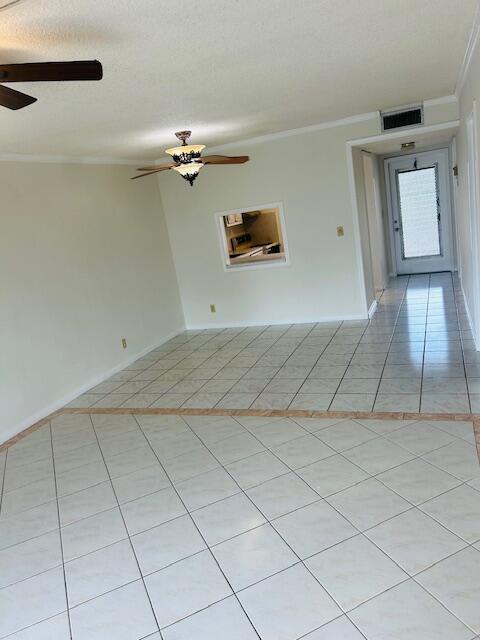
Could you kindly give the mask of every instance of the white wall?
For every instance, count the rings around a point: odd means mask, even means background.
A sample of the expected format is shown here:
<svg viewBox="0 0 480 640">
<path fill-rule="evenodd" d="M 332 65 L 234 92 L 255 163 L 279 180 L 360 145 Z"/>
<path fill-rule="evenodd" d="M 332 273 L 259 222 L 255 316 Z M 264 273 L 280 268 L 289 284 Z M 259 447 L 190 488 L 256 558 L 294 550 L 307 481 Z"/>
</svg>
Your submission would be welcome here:
<svg viewBox="0 0 480 640">
<path fill-rule="evenodd" d="M 184 319 L 156 180 L 130 181 L 132 167 L 16 163 L 2 162 L 0 177 L 0 442 L 27 426 L 98 380 L 111 370 L 119 366 L 183 328 Z M 121 348 L 121 337 L 128 340 L 127 351 Z"/>
<path fill-rule="evenodd" d="M 349 191 L 346 140 L 378 134 L 378 119 L 374 119 L 292 136 L 234 146 L 222 153 L 233 155 L 248 154 L 251 159 L 246 165 L 205 167 L 192 188 L 173 171 L 158 178 L 178 277 L 187 326 L 195 327 L 315 321 L 333 318 L 365 317 L 366 310 L 359 279 L 357 253 L 355 248 L 351 196 Z M 287 266 L 240 271 L 224 272 L 214 213 L 264 204 L 283 201 L 291 264 Z M 345 235 L 342 239 L 336 236 L 336 225 L 344 225 Z M 217 314 L 210 313 L 209 304 L 216 304 Z"/>
<path fill-rule="evenodd" d="M 369 309 L 375 299 L 374 274 L 373 269 L 371 239 L 368 220 L 368 215 L 366 189 L 363 161 L 363 152 L 358 148 L 352 148 L 352 154 L 353 176 L 355 188 L 356 202 L 360 236 L 360 243 L 363 267 L 363 279 L 367 306 Z"/>
<path fill-rule="evenodd" d="M 198 327 L 316 321 L 366 316 L 365 297 L 372 298 L 371 260 L 364 261 L 364 280 L 359 272 L 359 258 L 354 237 L 354 221 L 349 186 L 346 141 L 379 135 L 381 122 L 375 116 L 367 120 L 343 123 L 339 126 L 320 128 L 307 132 L 297 131 L 283 137 L 267 137 L 228 146 L 217 152 L 229 155 L 250 155 L 250 162 L 244 165 L 204 168 L 192 188 L 173 171 L 157 174 L 177 273 L 187 326 L 193 328 Z M 214 213 L 283 201 L 286 224 L 286 235 L 291 261 L 290 266 L 243 271 L 224 272 Z M 456 119 L 459 108 L 454 98 L 445 99 L 426 101 L 424 107 L 425 124 L 429 125 Z M 360 212 L 361 253 L 366 255 L 368 243 Z M 344 226 L 345 236 L 339 239 L 335 232 L 338 225 Z M 209 304 L 215 304 L 217 311 L 212 315 Z M 354 179 L 358 178 L 354 163 Z"/>
<path fill-rule="evenodd" d="M 205 168 L 192 188 L 173 171 L 159 177 L 168 231 L 168 236 L 156 177 L 130 182 L 132 167 L 1 162 L 0 259 L 0 441 L 6 439 L 184 327 L 184 320 L 177 279 L 188 326 L 196 327 L 315 321 L 366 316 L 365 289 L 371 276 L 366 268 L 364 281 L 360 273 L 349 184 L 346 141 L 379 134 L 379 119 L 373 118 L 276 138 L 235 145 L 223 153 L 251 155 L 247 165 Z M 268 203 L 283 201 L 291 265 L 284 267 L 224 272 L 214 213 Z M 456 105 L 438 105 L 426 110 L 426 118 L 449 119 Z M 343 239 L 335 236 L 338 224 L 346 229 Z M 128 339 L 128 350 L 121 349 L 121 337 Z M 212 315 L 208 305 L 215 304 L 218 312 Z"/>
<path fill-rule="evenodd" d="M 456 120 L 459 114 L 458 97 L 453 95 L 433 100 L 428 100 L 424 102 L 424 125 L 428 126 Z M 405 153 L 409 152 L 407 149 Z"/>
<path fill-rule="evenodd" d="M 475 296 L 474 282 L 480 268 L 480 255 L 472 255 L 472 235 L 476 234 L 477 246 L 480 246 L 479 230 L 480 224 L 478 220 L 476 228 L 471 225 L 468 180 L 468 156 L 467 133 L 467 120 L 472 112 L 476 100 L 476 122 L 477 134 L 480 134 L 480 45 L 478 41 L 471 52 L 471 61 L 459 92 L 460 126 L 456 143 L 456 156 L 458 167 L 458 180 L 456 209 L 457 221 L 456 229 L 457 233 L 458 261 L 458 266 L 466 301 L 475 335 L 480 325 L 480 314 L 477 307 Z M 477 137 L 477 181 L 480 181 L 478 173 L 480 166 L 478 162 L 479 152 L 478 145 L 480 141 Z M 476 348 L 480 348 L 479 343 Z"/>
</svg>

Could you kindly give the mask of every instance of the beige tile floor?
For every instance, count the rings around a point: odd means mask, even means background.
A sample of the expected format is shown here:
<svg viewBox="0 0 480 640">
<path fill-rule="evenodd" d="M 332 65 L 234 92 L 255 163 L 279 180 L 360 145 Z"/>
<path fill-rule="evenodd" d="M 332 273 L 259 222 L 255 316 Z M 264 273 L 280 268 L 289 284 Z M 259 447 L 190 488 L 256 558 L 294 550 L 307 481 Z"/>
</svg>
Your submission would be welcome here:
<svg viewBox="0 0 480 640">
<path fill-rule="evenodd" d="M 480 634 L 480 473 L 471 422 L 291 418 L 189 415 L 143 415 L 139 412 L 132 415 L 98 414 L 63 414 L 0 453 L 0 637 L 15 640 L 299 640 L 471 640 Z"/>
<path fill-rule="evenodd" d="M 378 309 L 371 321 L 354 321 L 195 331 L 188 331 L 173 339 L 70 403 L 69 407 L 164 407 L 168 408 L 287 409 L 446 413 L 480 412 L 480 353 L 476 351 L 469 328 L 463 299 L 456 280 L 450 273 L 395 278 L 379 300 Z"/>
</svg>

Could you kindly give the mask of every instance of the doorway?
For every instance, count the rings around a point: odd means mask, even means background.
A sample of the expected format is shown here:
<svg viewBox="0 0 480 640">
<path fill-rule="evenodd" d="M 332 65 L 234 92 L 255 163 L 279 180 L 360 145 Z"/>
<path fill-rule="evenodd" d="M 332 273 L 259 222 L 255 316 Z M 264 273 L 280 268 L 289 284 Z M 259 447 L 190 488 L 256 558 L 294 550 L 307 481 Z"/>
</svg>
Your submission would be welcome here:
<svg viewBox="0 0 480 640">
<path fill-rule="evenodd" d="M 452 253 L 452 226 L 448 153 L 447 148 L 399 156 L 385 160 L 385 173 L 390 195 L 388 199 L 389 219 L 391 230 L 390 236 L 392 241 L 393 260 L 398 275 L 445 271 L 451 271 L 453 266 Z"/>
</svg>

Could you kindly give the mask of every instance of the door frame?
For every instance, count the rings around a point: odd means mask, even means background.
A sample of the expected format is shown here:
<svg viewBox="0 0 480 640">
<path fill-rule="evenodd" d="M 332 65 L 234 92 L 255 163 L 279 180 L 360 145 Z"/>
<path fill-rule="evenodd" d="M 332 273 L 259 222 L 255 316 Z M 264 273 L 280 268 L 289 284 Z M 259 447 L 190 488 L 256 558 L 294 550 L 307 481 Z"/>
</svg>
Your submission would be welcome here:
<svg viewBox="0 0 480 640">
<path fill-rule="evenodd" d="M 479 254 L 480 246 L 480 197 L 479 193 L 480 187 L 478 175 L 479 168 L 478 149 L 477 114 L 476 100 L 473 100 L 472 110 L 467 118 L 465 123 L 467 160 L 466 172 L 467 184 L 467 197 L 469 213 L 468 220 L 469 224 L 472 276 L 473 319 L 466 305 L 474 341 L 478 351 L 480 346 L 480 276 L 479 272 L 480 264 Z"/>
<path fill-rule="evenodd" d="M 448 236 L 446 239 L 448 243 L 449 253 L 448 257 L 449 261 L 449 268 L 445 270 L 453 272 L 454 268 L 454 248 L 453 221 L 454 211 L 452 205 L 452 192 L 449 166 L 450 168 L 450 151 L 448 147 L 425 149 L 420 150 L 416 153 L 406 154 L 401 154 L 384 158 L 384 176 L 388 216 L 390 255 L 392 269 L 394 277 L 398 275 L 397 263 L 396 240 L 394 229 L 395 210 L 398 205 L 394 200 L 394 193 L 392 190 L 391 180 L 392 176 L 391 167 L 395 162 L 404 159 L 413 159 L 427 154 L 436 153 L 441 153 L 444 157 L 444 175 L 439 177 L 439 182 L 444 178 L 445 186 L 447 191 L 444 195 L 444 204 L 448 207 L 450 214 L 450 222 L 445 226 Z"/>
<path fill-rule="evenodd" d="M 380 143 L 395 141 L 396 144 L 413 140 L 422 140 L 425 136 L 442 132 L 446 138 L 450 138 L 457 133 L 461 122 L 457 119 L 410 129 L 394 130 L 387 133 L 375 134 L 353 138 L 346 138 L 345 143 L 345 148 L 347 167 L 348 186 L 353 220 L 353 235 L 357 266 L 356 273 L 359 290 L 362 318 L 369 318 L 369 308 L 367 302 L 366 286 L 364 272 L 364 259 L 362 251 L 357 194 L 353 156 L 353 152 L 355 148 L 365 149 L 373 151 L 378 155 L 382 153 L 381 149 L 372 149 L 371 146 Z M 372 115 L 378 116 L 378 112 L 367 117 L 363 116 L 361 120 L 371 120 Z M 388 248 L 387 253 L 390 259 L 390 249 Z M 392 272 L 388 275 L 394 276 L 397 274 Z M 371 305 L 372 313 L 375 305 Z"/>
<path fill-rule="evenodd" d="M 384 224 L 382 205 L 380 174 L 378 156 L 366 151 L 362 151 L 363 171 L 363 177 L 365 185 L 365 190 L 367 219 L 370 244 L 370 256 L 372 264 L 372 270 L 374 290 L 375 297 L 378 298 L 382 291 L 387 287 L 389 278 L 387 253 L 386 248 Z"/>
</svg>

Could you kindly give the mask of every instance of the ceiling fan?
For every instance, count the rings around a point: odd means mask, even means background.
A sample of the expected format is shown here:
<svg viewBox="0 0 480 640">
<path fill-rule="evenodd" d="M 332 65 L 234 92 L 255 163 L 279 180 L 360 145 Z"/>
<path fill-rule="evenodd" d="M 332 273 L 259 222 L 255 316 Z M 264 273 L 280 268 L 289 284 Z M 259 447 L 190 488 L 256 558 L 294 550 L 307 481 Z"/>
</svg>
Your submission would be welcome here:
<svg viewBox="0 0 480 640">
<path fill-rule="evenodd" d="M 188 144 L 187 141 L 191 135 L 191 131 L 181 131 L 174 134 L 182 142 L 181 146 L 164 150 L 174 159 L 172 163 L 154 166 L 143 167 L 136 170 L 145 172 L 130 179 L 136 179 L 159 172 L 172 169 L 178 172 L 192 186 L 201 168 L 206 165 L 242 164 L 249 160 L 249 156 L 230 156 L 214 155 L 201 157 L 201 153 L 206 145 L 196 145 Z"/>
<path fill-rule="evenodd" d="M 36 98 L 5 86 L 2 83 L 25 82 L 68 81 L 93 81 L 102 79 L 103 72 L 101 63 L 96 60 L 91 61 L 51 62 L 12 64 L 0 65 L 0 105 L 12 110 L 17 110 L 25 107 L 35 102 Z"/>
</svg>

